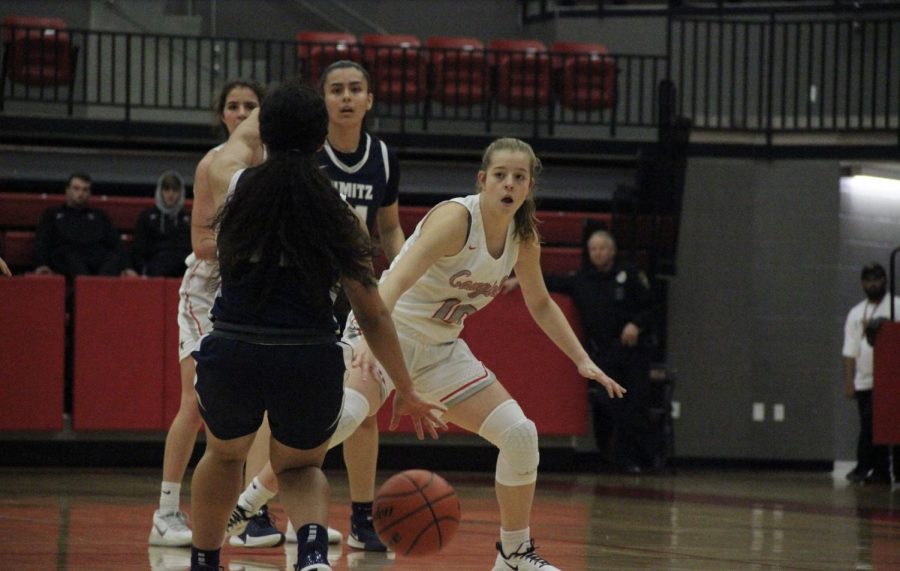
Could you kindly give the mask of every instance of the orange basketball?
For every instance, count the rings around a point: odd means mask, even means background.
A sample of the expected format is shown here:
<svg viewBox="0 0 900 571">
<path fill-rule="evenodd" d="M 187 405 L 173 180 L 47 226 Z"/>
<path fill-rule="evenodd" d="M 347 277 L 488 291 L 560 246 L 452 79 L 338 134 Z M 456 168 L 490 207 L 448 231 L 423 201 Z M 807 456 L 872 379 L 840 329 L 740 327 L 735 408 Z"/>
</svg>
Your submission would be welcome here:
<svg viewBox="0 0 900 571">
<path fill-rule="evenodd" d="M 436 553 L 448 544 L 457 530 L 461 515 L 459 500 L 453 488 L 441 476 L 426 470 L 407 470 L 391 477 L 379 488 L 373 503 L 373 526 L 383 543 L 398 554 L 409 556 L 423 556 Z"/>
</svg>

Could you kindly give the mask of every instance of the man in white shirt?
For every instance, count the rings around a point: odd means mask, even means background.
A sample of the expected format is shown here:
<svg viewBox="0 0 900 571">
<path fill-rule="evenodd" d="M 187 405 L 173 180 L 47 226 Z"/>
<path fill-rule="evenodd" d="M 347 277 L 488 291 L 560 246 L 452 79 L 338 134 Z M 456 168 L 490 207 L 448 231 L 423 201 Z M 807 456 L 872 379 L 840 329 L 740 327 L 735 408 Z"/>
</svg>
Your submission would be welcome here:
<svg viewBox="0 0 900 571">
<path fill-rule="evenodd" d="M 873 359 L 873 348 L 866 336 L 866 328 L 877 318 L 890 318 L 890 298 L 886 295 L 887 279 L 884 267 L 877 263 L 870 263 L 862 269 L 862 285 L 867 298 L 850 309 L 845 325 L 843 350 L 845 397 L 856 400 L 860 417 L 860 430 L 857 448 L 857 466 L 846 476 L 851 482 L 873 484 L 891 482 L 888 447 L 874 445 L 872 419 Z M 894 302 L 900 308 L 900 297 L 894 297 Z"/>
</svg>

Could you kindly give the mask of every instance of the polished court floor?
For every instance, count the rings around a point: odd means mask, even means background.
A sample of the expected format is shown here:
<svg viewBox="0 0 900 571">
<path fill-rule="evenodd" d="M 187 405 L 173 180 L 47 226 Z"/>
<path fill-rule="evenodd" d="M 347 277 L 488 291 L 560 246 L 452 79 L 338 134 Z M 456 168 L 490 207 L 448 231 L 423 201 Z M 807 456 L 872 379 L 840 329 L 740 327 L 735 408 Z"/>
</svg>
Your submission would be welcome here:
<svg viewBox="0 0 900 571">
<path fill-rule="evenodd" d="M 682 469 L 676 475 L 631 477 L 606 474 L 544 474 L 539 481 L 532 528 L 540 553 L 563 570 L 900 570 L 900 488 L 885 486 L 849 486 L 841 476 L 828 473 L 694 470 Z M 189 549 L 149 548 L 146 541 L 158 495 L 159 470 L 134 469 L 0 468 L 0 570 L 125 570 L 180 571 L 187 568 Z M 333 569 L 372 569 L 464 571 L 491 570 L 498 527 L 490 474 L 448 472 L 444 474 L 461 497 L 463 520 L 454 541 L 437 556 L 416 559 L 358 552 L 343 545 L 331 550 Z M 231 571 L 289 570 L 295 556 L 295 544 L 277 548 L 253 550 L 225 547 L 224 568 Z M 342 472 L 328 472 L 334 489 L 330 524 L 346 534 L 349 511 L 346 479 Z M 286 523 L 277 501 L 273 508 L 281 528 Z"/>
</svg>

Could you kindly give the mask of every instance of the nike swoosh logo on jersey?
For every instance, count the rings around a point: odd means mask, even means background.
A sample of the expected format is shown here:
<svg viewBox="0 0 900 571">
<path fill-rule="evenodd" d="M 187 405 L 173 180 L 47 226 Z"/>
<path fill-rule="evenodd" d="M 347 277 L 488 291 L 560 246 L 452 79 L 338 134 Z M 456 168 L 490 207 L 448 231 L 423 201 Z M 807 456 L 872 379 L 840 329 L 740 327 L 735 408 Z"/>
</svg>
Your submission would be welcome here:
<svg viewBox="0 0 900 571">
<path fill-rule="evenodd" d="M 477 248 L 474 246 L 468 246 L 468 249 L 470 250 L 474 250 Z"/>
<path fill-rule="evenodd" d="M 170 495 L 171 493 L 171 491 L 167 491 L 169 490 L 165 491 L 162 491 L 162 493 L 166 495 Z"/>
</svg>

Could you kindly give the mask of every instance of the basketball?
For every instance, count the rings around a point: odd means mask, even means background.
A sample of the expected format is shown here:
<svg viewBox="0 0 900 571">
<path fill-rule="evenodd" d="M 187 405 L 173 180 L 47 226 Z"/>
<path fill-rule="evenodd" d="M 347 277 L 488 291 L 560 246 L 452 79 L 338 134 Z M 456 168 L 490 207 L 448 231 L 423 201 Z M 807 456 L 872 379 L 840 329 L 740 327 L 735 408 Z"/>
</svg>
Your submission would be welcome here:
<svg viewBox="0 0 900 571">
<path fill-rule="evenodd" d="M 461 516 L 459 500 L 453 488 L 441 476 L 426 470 L 408 470 L 390 477 L 377 491 L 373 504 L 373 526 L 383 543 L 396 553 L 406 556 L 424 556 L 436 553 L 448 544 L 457 530 Z"/>
</svg>

